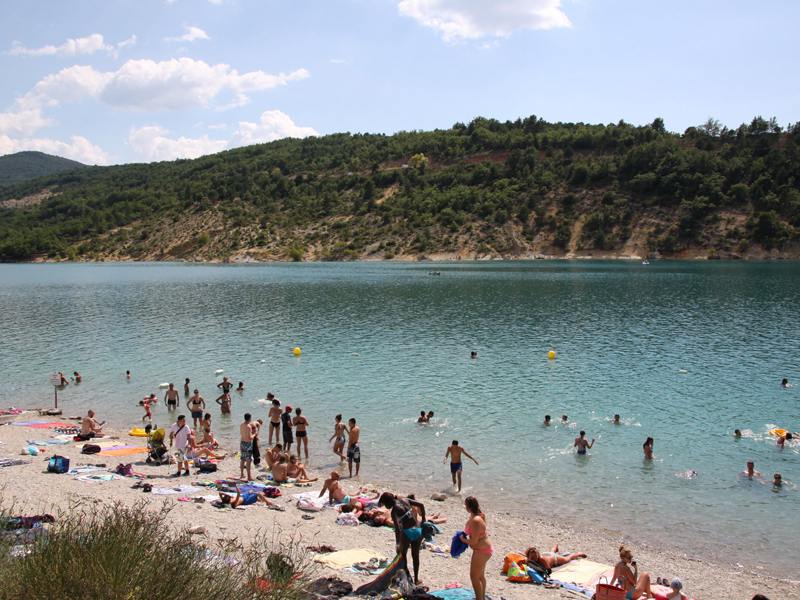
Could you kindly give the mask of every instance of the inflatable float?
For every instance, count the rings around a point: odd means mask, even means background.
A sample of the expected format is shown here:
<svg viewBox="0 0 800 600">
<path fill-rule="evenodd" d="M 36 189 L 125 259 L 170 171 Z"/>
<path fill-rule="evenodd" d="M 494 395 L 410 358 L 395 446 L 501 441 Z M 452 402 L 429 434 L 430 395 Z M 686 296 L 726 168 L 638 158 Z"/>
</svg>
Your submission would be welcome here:
<svg viewBox="0 0 800 600">
<path fill-rule="evenodd" d="M 158 386 L 159 389 L 166 389 L 169 387 L 169 383 L 165 382 L 164 383 L 160 383 Z"/>
<path fill-rule="evenodd" d="M 128 433 L 130 436 L 139 437 L 147 437 L 147 434 L 143 428 L 131 428 Z"/>
<path fill-rule="evenodd" d="M 216 369 L 214 372 L 215 375 L 219 375 L 223 373 L 224 373 L 224 369 Z"/>
<path fill-rule="evenodd" d="M 770 430 L 769 429 L 769 434 L 774 436 L 777 437 L 784 437 L 789 431 L 785 429 L 779 428 L 775 428 Z"/>
</svg>

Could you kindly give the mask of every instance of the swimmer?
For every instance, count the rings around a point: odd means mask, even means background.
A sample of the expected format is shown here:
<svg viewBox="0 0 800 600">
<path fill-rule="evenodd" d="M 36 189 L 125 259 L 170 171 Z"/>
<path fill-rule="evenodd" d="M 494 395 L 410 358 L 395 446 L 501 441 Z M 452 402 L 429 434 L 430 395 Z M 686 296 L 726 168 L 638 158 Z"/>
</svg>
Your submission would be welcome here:
<svg viewBox="0 0 800 600">
<path fill-rule="evenodd" d="M 751 460 L 746 463 L 746 469 L 740 474 L 750 479 L 757 478 L 761 478 L 761 473 L 755 470 L 754 465 L 754 461 Z"/>
<path fill-rule="evenodd" d="M 274 431 L 276 444 L 280 442 L 280 436 L 281 414 L 280 402 L 272 393 L 268 393 L 266 399 L 271 402 L 271 406 L 268 412 L 268 418 L 270 423 L 269 428 L 269 435 L 268 444 L 271 445 Z"/>
<path fill-rule="evenodd" d="M 777 445 L 782 449 L 783 449 L 786 441 L 792 441 L 794 437 L 792 433 L 788 432 L 784 435 L 779 437 L 777 441 Z"/>
<path fill-rule="evenodd" d="M 60 379 L 60 386 L 63 387 L 68 385 L 69 383 L 63 372 L 58 372 L 58 375 Z"/>
<path fill-rule="evenodd" d="M 244 392 L 245 388 L 244 389 L 244 384 L 241 380 L 238 384 L 238 386 L 236 389 L 236 391 L 240 393 Z"/>
<path fill-rule="evenodd" d="M 478 354 L 477 351 L 471 351 L 470 357 L 472 358 L 470 359 L 476 359 L 478 358 Z"/>
<path fill-rule="evenodd" d="M 185 378 L 184 387 L 184 393 L 187 397 L 190 393 L 190 380 L 189 378 Z"/>
<path fill-rule="evenodd" d="M 561 420 L 562 424 L 567 424 L 568 422 L 568 416 L 566 415 L 562 415 Z"/>
<path fill-rule="evenodd" d="M 126 379 L 129 380 L 131 379 L 131 372 L 130 370 L 126 370 Z"/>
<path fill-rule="evenodd" d="M 587 455 L 587 449 L 591 449 L 595 441 L 594 437 L 590 443 L 585 438 L 585 431 L 580 431 L 579 436 L 575 438 L 574 445 L 577 449 L 577 455 Z"/>
<path fill-rule="evenodd" d="M 329 439 L 329 443 L 335 439 L 333 451 L 340 459 L 340 463 L 345 461 L 345 456 L 343 453 L 344 445 L 346 440 L 345 436 L 345 432 L 347 432 L 347 427 L 342 421 L 342 414 L 335 415 L 334 434 Z"/>
<path fill-rule="evenodd" d="M 653 460 L 653 449 L 654 441 L 652 437 L 647 437 L 643 445 L 643 451 L 645 460 Z"/>
<path fill-rule="evenodd" d="M 178 391 L 174 387 L 174 383 L 169 383 L 168 388 L 165 393 L 164 400 L 169 411 L 177 409 L 178 401 Z"/>
<path fill-rule="evenodd" d="M 582 553 L 574 553 L 566 555 L 559 554 L 559 548 L 557 543 L 550 553 L 540 553 L 535 547 L 531 547 L 526 550 L 526 561 L 529 563 L 534 563 L 550 570 L 580 558 L 586 558 L 588 554 Z"/>
<path fill-rule="evenodd" d="M 443 463 L 444 464 L 449 457 L 451 461 L 450 467 L 453 486 L 456 486 L 459 493 L 462 487 L 462 470 L 463 472 L 462 454 L 471 460 L 477 465 L 479 465 L 478 461 L 471 456 L 466 450 L 459 446 L 459 442 L 457 440 L 453 440 L 451 445 L 447 449 Z"/>
<path fill-rule="evenodd" d="M 783 480 L 782 482 L 782 477 L 780 473 L 776 473 L 774 474 L 773 483 L 773 487 L 778 488 L 782 486 Z"/>
<path fill-rule="evenodd" d="M 73 374 L 73 378 L 76 384 L 77 384 L 81 383 L 82 379 L 81 375 L 76 371 L 74 371 Z"/>
<path fill-rule="evenodd" d="M 742 438 L 742 434 L 740 429 L 735 429 L 734 432 L 734 436 L 737 440 L 738 439 Z"/>
<path fill-rule="evenodd" d="M 434 416 L 434 412 L 433 411 L 429 411 L 427 414 L 426 418 L 428 423 L 430 423 Z"/>
<path fill-rule="evenodd" d="M 788 379 L 787 378 L 783 378 L 781 382 L 781 388 L 786 389 L 790 388 L 791 386 Z"/>
<path fill-rule="evenodd" d="M 615 414 L 613 418 L 613 424 L 618 425 L 622 424 L 621 423 L 619 414 Z"/>
<path fill-rule="evenodd" d="M 196 429 L 203 417 L 205 406 L 205 399 L 199 394 L 199 390 L 195 389 L 193 394 L 187 401 L 187 407 L 189 410 L 193 419 L 193 425 Z"/>
<path fill-rule="evenodd" d="M 549 426 L 551 423 L 551 416 L 549 415 L 545 415 L 543 425 L 545 426 Z"/>
<path fill-rule="evenodd" d="M 232 401 L 230 395 L 232 385 L 227 376 L 223 377 L 223 381 L 216 385 L 217 387 L 222 389 L 222 394 L 214 400 L 219 406 L 220 404 L 222 414 L 230 414 Z"/>
<path fill-rule="evenodd" d="M 419 418 L 418 416 L 417 423 L 419 424 L 423 424 L 428 423 L 428 418 L 425 411 L 421 410 Z"/>
</svg>

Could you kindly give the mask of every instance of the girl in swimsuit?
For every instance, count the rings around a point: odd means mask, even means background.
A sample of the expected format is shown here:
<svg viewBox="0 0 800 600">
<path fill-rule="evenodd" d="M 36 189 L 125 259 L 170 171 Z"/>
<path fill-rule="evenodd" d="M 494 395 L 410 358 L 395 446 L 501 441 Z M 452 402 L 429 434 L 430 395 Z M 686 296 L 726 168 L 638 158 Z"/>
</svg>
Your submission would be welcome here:
<svg viewBox="0 0 800 600">
<path fill-rule="evenodd" d="M 462 541 L 468 544 L 472 550 L 472 555 L 470 565 L 470 577 L 476 600 L 485 600 L 486 588 L 485 567 L 493 553 L 493 549 L 487 534 L 485 514 L 481 511 L 477 498 L 470 496 L 465 499 L 465 508 L 470 516 L 464 528 L 464 532 L 467 537 L 462 536 Z"/>
<path fill-rule="evenodd" d="M 633 559 L 632 552 L 622 544 L 619 549 L 620 560 L 615 566 L 614 572 L 611 583 L 618 582 L 621 587 L 626 590 L 626 600 L 636 600 L 641 597 L 650 598 L 654 596 L 650 586 L 650 577 L 649 573 L 638 574 L 638 567 L 636 563 Z"/>
<path fill-rule="evenodd" d="M 340 462 L 344 462 L 345 458 L 343 451 L 346 439 L 344 434 L 347 430 L 346 425 L 342 423 L 342 415 L 338 414 L 335 418 L 335 427 L 333 436 L 328 441 L 336 440 L 333 447 L 333 453 L 340 457 Z"/>
</svg>

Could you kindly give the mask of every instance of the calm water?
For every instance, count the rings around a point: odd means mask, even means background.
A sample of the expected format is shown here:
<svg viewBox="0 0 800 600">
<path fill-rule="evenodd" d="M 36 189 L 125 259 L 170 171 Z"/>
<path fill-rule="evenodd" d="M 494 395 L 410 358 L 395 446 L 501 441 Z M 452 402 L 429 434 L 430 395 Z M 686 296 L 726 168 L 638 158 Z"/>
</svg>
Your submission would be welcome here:
<svg viewBox="0 0 800 600">
<path fill-rule="evenodd" d="M 652 264 L 539 262 L 477 264 L 315 264 L 236 266 L 140 265 L 0 265 L 0 312 L 2 319 L 0 405 L 39 406 L 50 401 L 49 372 L 80 370 L 85 382 L 60 394 L 67 413 L 76 415 L 91 407 L 116 424 L 135 424 L 142 416 L 136 402 L 162 382 L 190 377 L 209 401 L 214 399 L 215 368 L 248 385 L 246 394 L 234 397 L 234 419 L 226 421 L 213 409 L 216 433 L 231 438 L 245 409 L 264 416 L 265 408 L 257 401 L 269 391 L 305 411 L 312 424 L 312 467 L 328 469 L 334 462 L 325 445 L 336 413 L 357 417 L 362 427 L 365 478 L 397 478 L 419 491 L 446 488 L 450 472 L 441 462 L 448 442 L 455 437 L 482 463 L 465 465 L 465 487 L 493 508 L 529 508 L 536 514 L 620 531 L 654 543 L 664 539 L 692 554 L 725 549 L 724 560 L 773 565 L 771 571 L 798 578 L 800 569 L 792 553 L 782 552 L 800 537 L 800 448 L 778 449 L 766 430 L 775 425 L 799 429 L 800 388 L 781 390 L 780 378 L 800 381 L 799 264 L 657 263 Z M 751 456 L 764 475 L 778 471 L 791 482 L 783 491 L 736 477 Z M 588 458 L 577 458 L 570 447 L 580 428 L 598 440 Z M 656 461 L 644 464 L 640 445 L 649 434 L 655 438 Z M 545 428 L 540 423 L 545 413 L 570 416 L 571 425 Z M 413 422 L 421 409 L 436 411 L 435 425 L 421 428 Z M 620 412 L 625 424 L 614 427 L 608 417 Z M 735 427 L 745 430 L 745 439 L 733 441 Z M 556 362 L 545 358 L 550 347 L 559 351 Z M 157 406 L 157 421 L 166 422 L 164 407 Z M 304 350 L 297 360 L 290 351 L 297 344 Z M 694 480 L 675 475 L 696 469 Z M 131 383 L 123 379 L 126 368 L 134 372 Z"/>
</svg>

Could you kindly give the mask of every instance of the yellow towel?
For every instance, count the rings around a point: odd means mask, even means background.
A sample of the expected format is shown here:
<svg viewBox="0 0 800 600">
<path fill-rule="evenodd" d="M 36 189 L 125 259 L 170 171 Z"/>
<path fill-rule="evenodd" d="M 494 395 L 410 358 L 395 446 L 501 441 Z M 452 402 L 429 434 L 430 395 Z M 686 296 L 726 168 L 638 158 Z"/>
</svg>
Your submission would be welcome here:
<svg viewBox="0 0 800 600">
<path fill-rule="evenodd" d="M 145 447 L 137 447 L 133 448 L 129 448 L 115 449 L 103 450 L 97 454 L 103 456 L 125 456 L 137 454 L 143 454 L 148 452 L 148 449 Z"/>
<path fill-rule="evenodd" d="M 334 569 L 341 569 L 349 567 L 355 563 L 368 561 L 373 558 L 386 558 L 382 554 L 371 549 L 359 548 L 324 554 L 315 557 L 314 561 Z"/>
<path fill-rule="evenodd" d="M 565 565 L 558 567 L 552 571 L 551 578 L 561 582 L 572 583 L 584 587 L 594 587 L 603 576 L 609 581 L 613 574 L 613 567 L 611 566 L 585 559 L 576 559 Z"/>
</svg>

